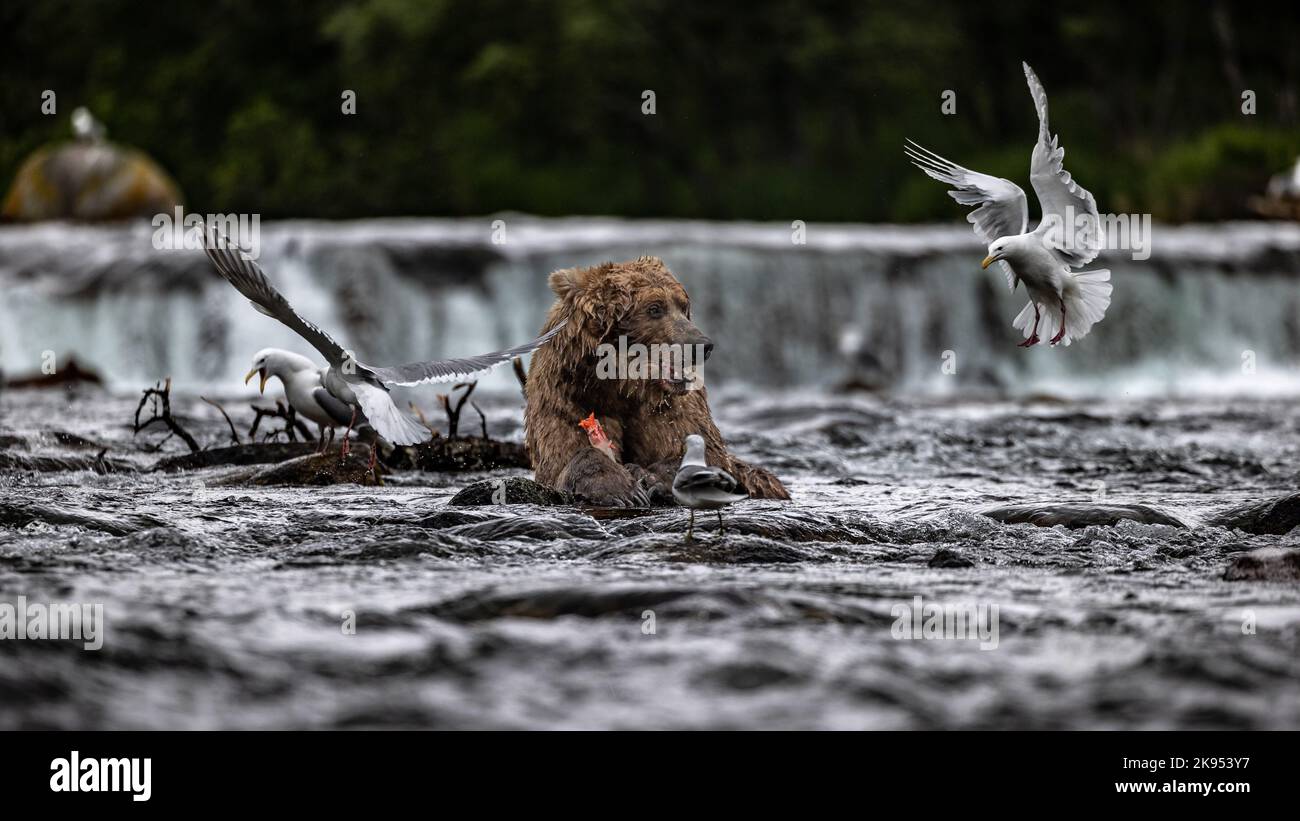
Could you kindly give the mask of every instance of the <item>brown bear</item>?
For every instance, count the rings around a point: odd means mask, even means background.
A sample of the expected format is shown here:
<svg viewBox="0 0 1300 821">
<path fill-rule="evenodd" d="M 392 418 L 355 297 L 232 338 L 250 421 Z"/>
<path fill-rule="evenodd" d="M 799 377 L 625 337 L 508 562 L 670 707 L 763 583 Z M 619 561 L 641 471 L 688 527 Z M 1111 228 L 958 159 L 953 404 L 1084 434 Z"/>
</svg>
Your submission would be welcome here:
<svg viewBox="0 0 1300 821">
<path fill-rule="evenodd" d="M 675 346 L 710 354 L 714 344 L 691 321 L 689 296 L 660 258 L 644 257 L 631 261 L 555 271 L 548 281 L 557 297 L 542 331 L 546 332 L 563 322 L 565 328 L 534 354 L 526 388 L 526 445 L 539 482 L 573 494 L 586 503 L 608 506 L 634 506 L 650 501 L 672 504 L 671 483 L 683 455 L 685 436 L 698 433 L 705 439 L 708 462 L 729 471 L 755 498 L 789 499 L 788 492 L 774 474 L 731 457 L 711 415 L 706 394 L 698 375 L 672 365 L 656 371 L 610 371 L 608 356 L 620 345 Z M 617 459 L 593 447 L 579 423 L 593 411 L 613 444 Z"/>
</svg>

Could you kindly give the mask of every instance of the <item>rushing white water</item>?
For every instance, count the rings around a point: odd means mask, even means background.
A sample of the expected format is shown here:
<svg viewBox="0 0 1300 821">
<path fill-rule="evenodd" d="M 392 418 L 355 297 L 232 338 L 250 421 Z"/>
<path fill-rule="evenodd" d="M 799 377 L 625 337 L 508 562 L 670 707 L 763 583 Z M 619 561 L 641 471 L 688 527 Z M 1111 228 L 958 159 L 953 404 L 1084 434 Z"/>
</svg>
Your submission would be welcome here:
<svg viewBox="0 0 1300 821">
<path fill-rule="evenodd" d="M 523 341 L 538 331 L 551 299 L 545 280 L 550 270 L 651 254 L 663 257 L 692 293 L 696 321 L 718 344 L 708 375 L 713 385 L 833 385 L 850 378 L 908 393 L 945 394 L 989 393 L 1090 395 L 1300 394 L 1300 225 L 1275 222 L 1155 228 L 1152 258 L 1140 262 L 1121 252 L 1106 253 L 1097 264 L 1112 268 L 1115 289 L 1111 310 L 1091 335 L 1067 349 L 1019 349 L 1010 321 L 1026 301 L 1022 291 L 1008 295 L 999 272 L 978 269 L 983 248 L 966 227 L 809 225 L 804 245 L 793 244 L 790 225 L 578 218 L 551 219 L 503 215 L 474 219 L 262 223 L 261 263 L 294 305 L 366 360 L 381 363 L 471 354 Z M 255 311 L 214 273 L 199 251 L 155 251 L 148 223 L 103 227 L 51 224 L 0 228 L 0 365 L 10 376 L 37 372 L 46 350 L 96 369 L 113 388 L 132 389 L 169 375 L 182 387 L 230 385 L 242 377 L 255 350 L 272 345 L 314 354 L 297 336 Z M 485 389 L 511 390 L 509 372 L 494 375 Z"/>
</svg>

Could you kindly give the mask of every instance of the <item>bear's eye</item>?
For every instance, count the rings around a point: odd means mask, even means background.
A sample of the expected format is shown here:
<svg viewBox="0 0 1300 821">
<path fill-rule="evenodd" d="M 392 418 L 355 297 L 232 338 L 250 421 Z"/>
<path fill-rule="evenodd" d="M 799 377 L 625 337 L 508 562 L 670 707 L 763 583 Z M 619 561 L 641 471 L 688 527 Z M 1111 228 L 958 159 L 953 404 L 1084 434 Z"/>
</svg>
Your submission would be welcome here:
<svg viewBox="0 0 1300 821">
<path fill-rule="evenodd" d="M 647 309 L 646 314 L 652 318 L 658 318 L 662 317 L 664 313 L 664 309 L 662 305 L 658 303 L 652 303 Z"/>
</svg>

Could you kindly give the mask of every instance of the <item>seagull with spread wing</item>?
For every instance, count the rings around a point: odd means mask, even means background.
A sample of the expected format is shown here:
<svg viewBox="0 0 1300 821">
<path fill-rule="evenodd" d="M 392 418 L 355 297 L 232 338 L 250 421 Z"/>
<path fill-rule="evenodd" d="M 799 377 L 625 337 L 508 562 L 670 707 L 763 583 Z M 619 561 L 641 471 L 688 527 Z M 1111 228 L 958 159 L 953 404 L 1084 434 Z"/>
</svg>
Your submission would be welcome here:
<svg viewBox="0 0 1300 821">
<path fill-rule="evenodd" d="M 1050 344 L 1065 344 L 1085 336 L 1106 313 L 1112 289 L 1109 270 L 1071 271 L 1092 262 L 1102 249 L 1101 221 L 1093 195 L 1076 182 L 1063 166 L 1064 150 L 1049 129 L 1046 91 L 1029 65 L 1022 63 L 1039 119 L 1039 135 L 1031 156 L 1030 179 L 1042 209 L 1042 219 L 1034 231 L 1028 231 L 1028 206 L 1025 192 L 1012 181 L 965 169 L 909 140 L 905 150 L 912 163 L 929 176 L 954 187 L 949 196 L 963 206 L 978 206 L 967 216 L 977 235 L 990 244 L 982 268 L 1000 263 L 1012 292 L 1022 281 L 1031 300 L 1012 323 L 1025 337 L 1022 348 L 1040 343 L 1039 326 L 1045 321 Z"/>
<path fill-rule="evenodd" d="M 299 315 L 270 282 L 260 267 L 223 241 L 218 242 L 209 237 L 204 249 L 219 273 L 253 304 L 258 311 L 277 320 L 300 335 L 323 355 L 327 363 L 320 380 L 325 391 L 350 409 L 353 424 L 362 415 L 379 435 L 394 445 L 413 445 L 431 439 L 431 431 L 415 417 L 399 409 L 390 396 L 390 385 L 406 386 L 478 378 L 498 366 L 537 349 L 560 330 L 559 326 L 526 344 L 500 351 L 467 358 L 425 361 L 387 368 L 366 365 L 357 361 L 323 330 Z"/>
</svg>

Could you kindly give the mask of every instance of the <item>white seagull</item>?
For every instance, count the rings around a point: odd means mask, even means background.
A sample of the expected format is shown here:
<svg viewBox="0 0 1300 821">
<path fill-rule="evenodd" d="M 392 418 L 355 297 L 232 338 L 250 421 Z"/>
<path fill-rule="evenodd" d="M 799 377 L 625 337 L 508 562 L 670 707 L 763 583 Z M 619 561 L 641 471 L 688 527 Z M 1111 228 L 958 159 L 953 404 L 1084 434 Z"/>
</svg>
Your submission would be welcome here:
<svg viewBox="0 0 1300 821">
<path fill-rule="evenodd" d="M 1022 63 L 1039 118 L 1039 134 L 1031 158 L 1030 179 L 1042 209 L 1042 219 L 1034 231 L 1028 231 L 1027 194 L 1012 181 L 965 169 L 909 140 L 905 150 L 912 163 L 932 178 L 953 186 L 950 196 L 963 206 L 979 205 L 967 216 L 977 235 L 990 244 L 982 268 L 1000 262 L 1012 292 L 1022 280 L 1031 300 L 1012 323 L 1025 337 L 1022 348 L 1040 343 L 1039 323 L 1045 319 L 1050 344 L 1067 344 L 1082 337 L 1105 315 L 1112 289 L 1109 270 L 1071 271 L 1094 261 L 1102 247 L 1101 224 L 1094 196 L 1075 181 L 1063 166 L 1064 150 L 1049 130 L 1046 92 L 1028 63 Z"/>
<path fill-rule="evenodd" d="M 546 342 L 561 329 L 562 324 L 529 343 L 505 350 L 459 359 L 422 361 L 389 368 L 365 365 L 357 360 L 324 331 L 299 315 L 273 286 L 257 263 L 247 259 L 236 249 L 227 247 L 224 238 L 219 242 L 208 236 L 205 251 L 221 275 L 253 304 L 258 311 L 279 321 L 300 335 L 325 357 L 327 364 L 320 379 L 326 392 L 349 408 L 351 423 L 356 424 L 359 411 L 379 435 L 394 445 L 413 445 L 431 439 L 431 431 L 415 417 L 399 409 L 390 396 L 389 385 L 404 386 L 478 378 L 500 365 L 531 352 Z"/>
<path fill-rule="evenodd" d="M 352 408 L 332 396 L 323 386 L 324 369 L 305 356 L 281 349 L 269 348 L 259 351 L 253 358 L 253 367 L 245 377 L 245 385 L 255 374 L 260 376 L 259 392 L 264 393 L 268 379 L 277 378 L 281 381 L 286 399 L 297 414 L 317 424 L 320 429 L 320 452 L 324 452 L 332 443 L 336 427 L 349 424 L 352 417 Z M 330 432 L 329 445 L 325 440 L 325 430 Z M 347 447 L 346 433 L 343 446 Z"/>
<path fill-rule="evenodd" d="M 690 518 L 686 540 L 690 541 L 693 536 L 694 514 L 697 509 L 718 511 L 719 535 L 723 533 L 722 507 L 749 497 L 735 478 L 721 468 L 709 466 L 706 460 L 704 439 L 699 435 L 692 434 L 685 438 L 686 453 L 672 483 L 673 498 L 680 504 L 690 508 Z"/>
</svg>

